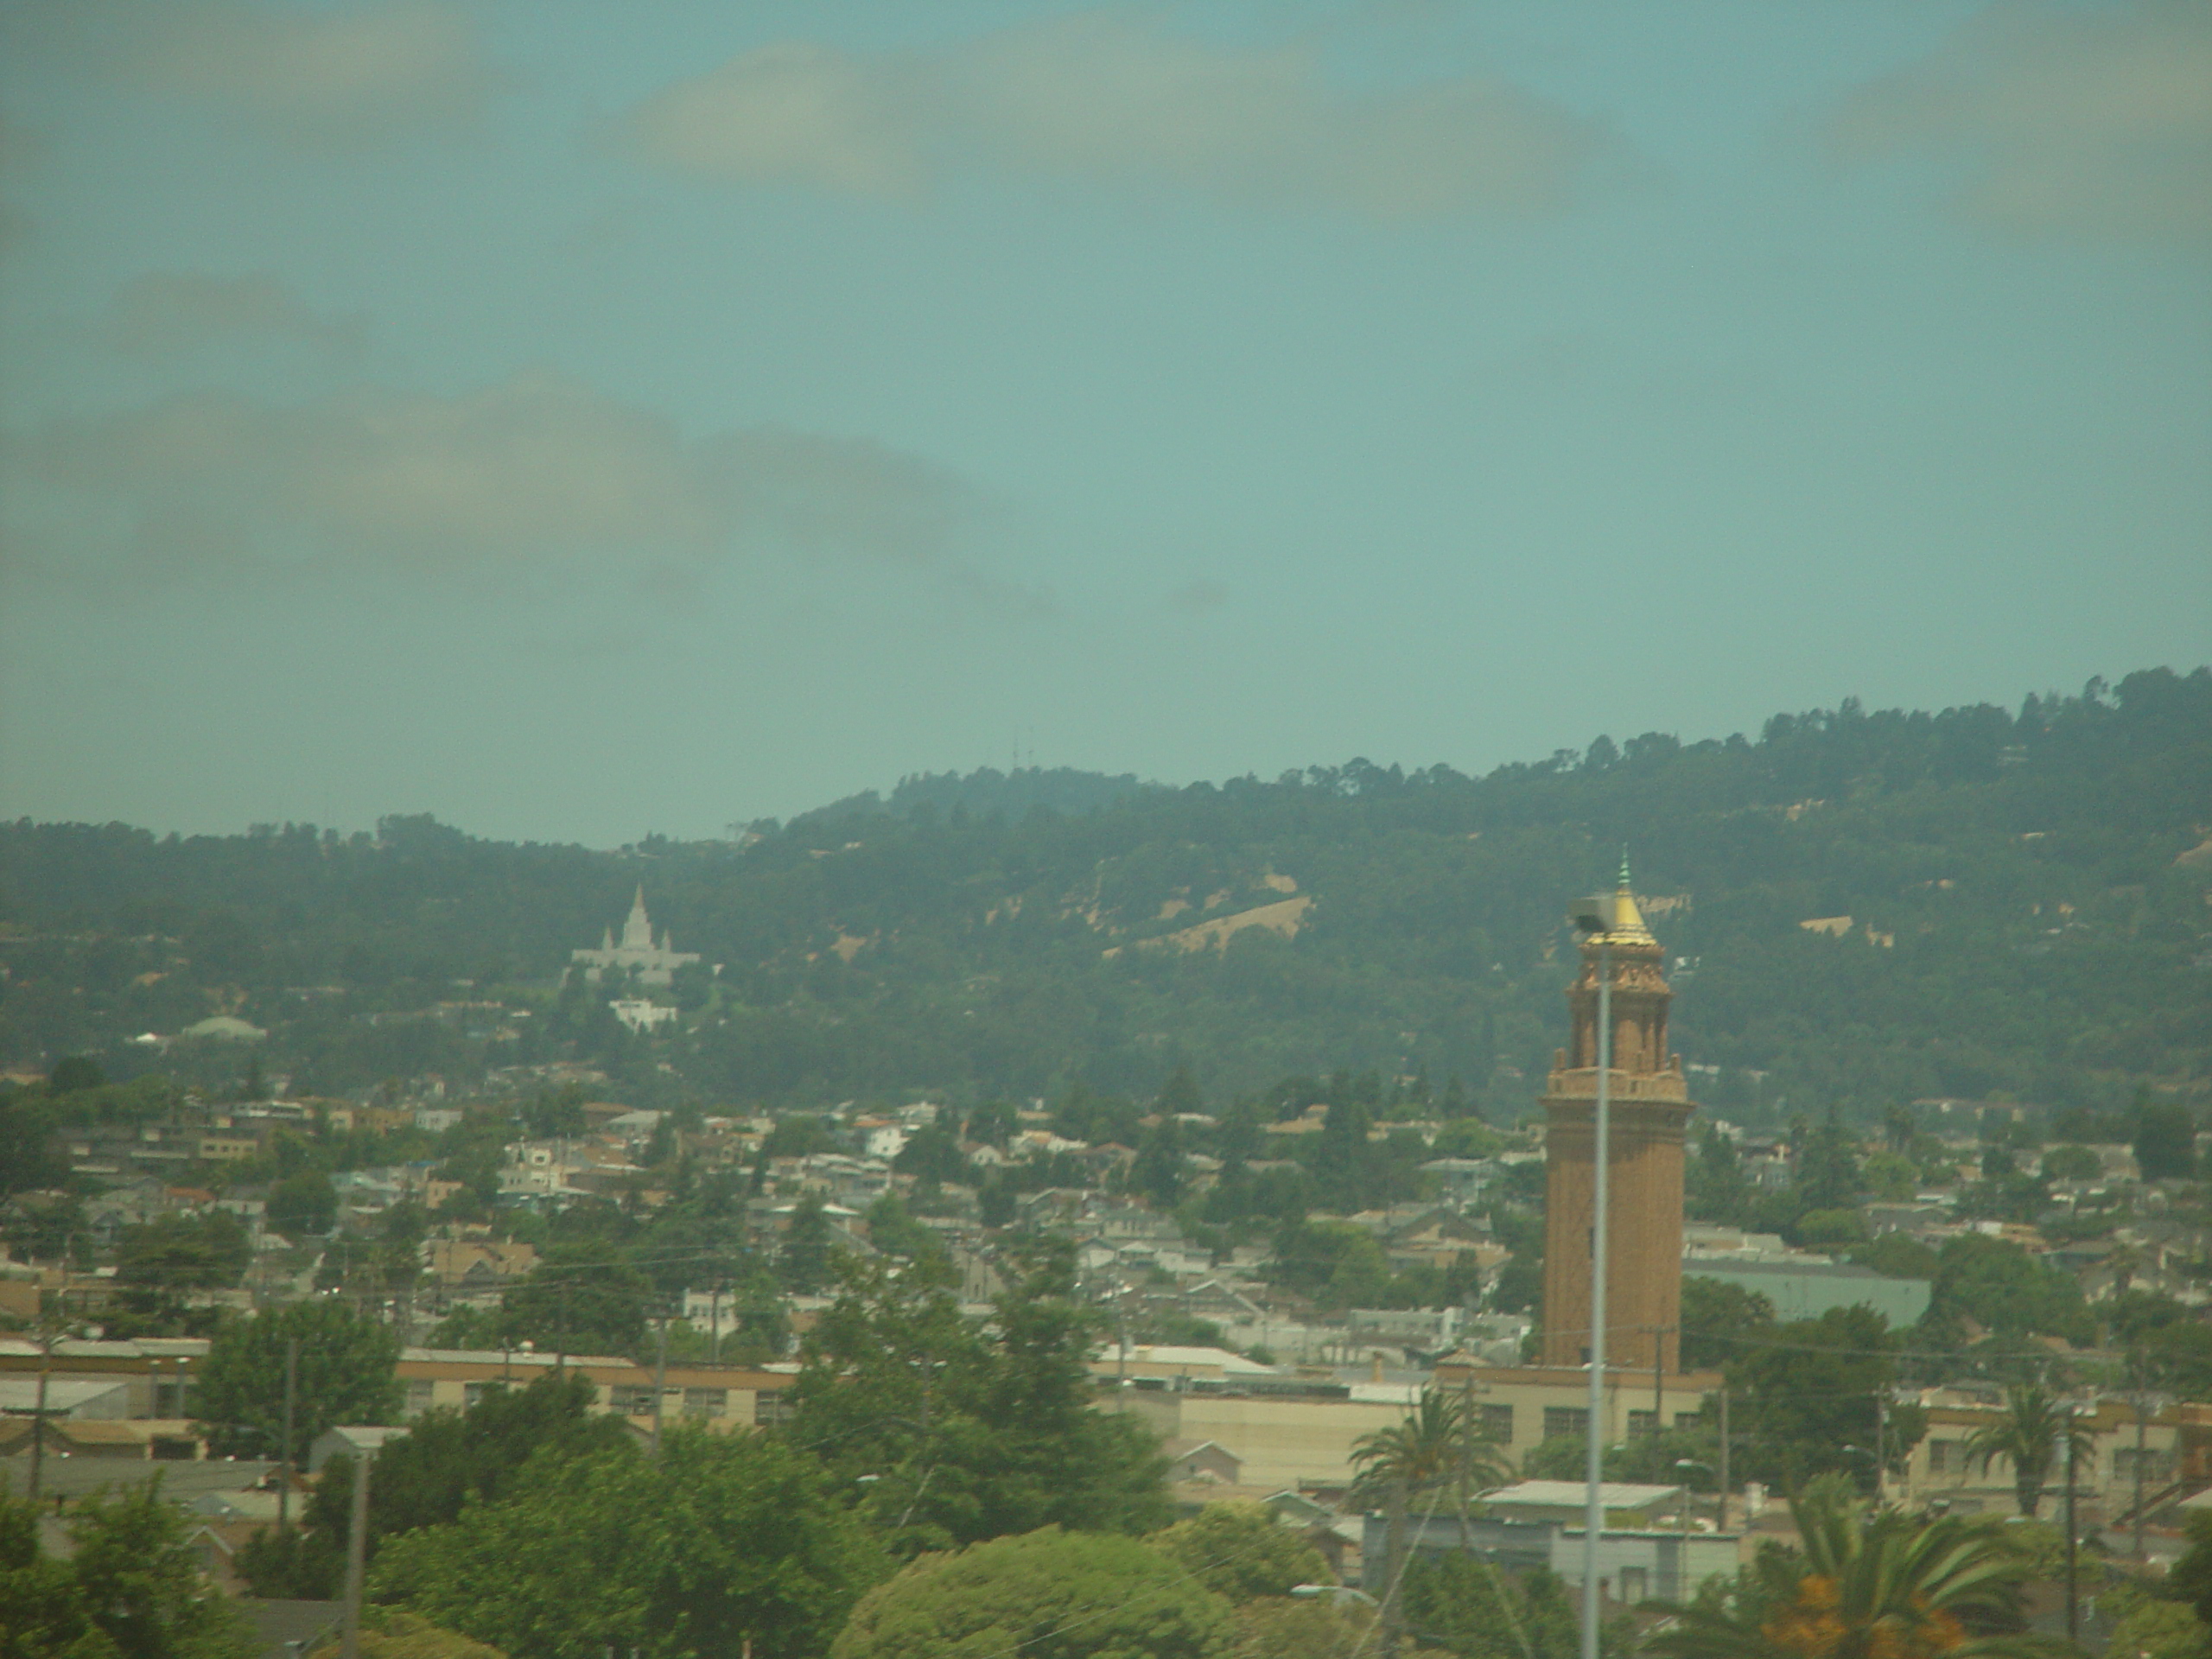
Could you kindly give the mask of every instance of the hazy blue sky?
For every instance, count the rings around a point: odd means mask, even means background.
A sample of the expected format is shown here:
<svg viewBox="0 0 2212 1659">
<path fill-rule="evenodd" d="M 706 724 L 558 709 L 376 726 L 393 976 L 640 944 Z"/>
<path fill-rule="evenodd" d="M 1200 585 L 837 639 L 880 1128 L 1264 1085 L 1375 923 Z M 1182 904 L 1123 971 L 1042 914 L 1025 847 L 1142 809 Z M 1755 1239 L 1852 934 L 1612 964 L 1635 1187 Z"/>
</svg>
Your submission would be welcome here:
<svg viewBox="0 0 2212 1659">
<path fill-rule="evenodd" d="M 1180 780 L 1348 758 L 1477 768 L 1653 728 L 1702 737 L 1841 698 L 1939 707 L 2212 656 L 2212 4 L 1973 5 L 1931 0 L 1062 6 L 1033 3 L 631 3 L 0 0 L 0 418 L 6 437 L 0 610 L 0 812 L 203 829 L 428 810 L 480 833 L 608 843 L 792 811 L 908 772 L 1035 760 Z"/>
</svg>

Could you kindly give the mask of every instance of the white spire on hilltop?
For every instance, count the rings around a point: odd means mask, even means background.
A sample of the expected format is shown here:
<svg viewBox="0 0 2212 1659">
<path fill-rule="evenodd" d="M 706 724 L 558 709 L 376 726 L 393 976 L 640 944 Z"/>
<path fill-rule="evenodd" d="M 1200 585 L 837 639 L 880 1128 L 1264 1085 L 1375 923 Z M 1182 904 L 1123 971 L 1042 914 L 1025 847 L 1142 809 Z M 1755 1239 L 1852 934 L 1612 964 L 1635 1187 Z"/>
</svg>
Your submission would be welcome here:
<svg viewBox="0 0 2212 1659">
<path fill-rule="evenodd" d="M 701 960 L 699 954 L 674 951 L 671 936 L 664 932 L 656 941 L 639 883 L 618 944 L 613 942 L 611 928 L 604 933 L 600 949 L 577 949 L 572 952 L 572 962 L 582 966 L 587 980 L 596 982 L 609 970 L 626 977 L 634 967 L 639 984 L 664 986 L 671 983 L 676 969 Z"/>
</svg>

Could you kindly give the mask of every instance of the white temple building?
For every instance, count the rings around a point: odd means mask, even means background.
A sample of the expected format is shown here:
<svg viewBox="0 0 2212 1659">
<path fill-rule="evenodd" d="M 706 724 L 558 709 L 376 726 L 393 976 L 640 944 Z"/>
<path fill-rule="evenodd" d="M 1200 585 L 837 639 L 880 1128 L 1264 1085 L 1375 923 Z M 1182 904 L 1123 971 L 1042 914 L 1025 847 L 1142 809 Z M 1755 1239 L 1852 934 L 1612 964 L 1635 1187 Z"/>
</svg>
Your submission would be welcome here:
<svg viewBox="0 0 2212 1659">
<path fill-rule="evenodd" d="M 601 947 L 574 950 L 572 962 L 583 967 L 586 980 L 595 982 L 610 969 L 619 976 L 627 977 L 629 969 L 636 968 L 638 983 L 651 986 L 669 986 L 676 969 L 701 961 L 700 954 L 675 952 L 670 935 L 664 932 L 656 942 L 639 886 L 618 944 L 611 928 L 604 931 Z"/>
</svg>

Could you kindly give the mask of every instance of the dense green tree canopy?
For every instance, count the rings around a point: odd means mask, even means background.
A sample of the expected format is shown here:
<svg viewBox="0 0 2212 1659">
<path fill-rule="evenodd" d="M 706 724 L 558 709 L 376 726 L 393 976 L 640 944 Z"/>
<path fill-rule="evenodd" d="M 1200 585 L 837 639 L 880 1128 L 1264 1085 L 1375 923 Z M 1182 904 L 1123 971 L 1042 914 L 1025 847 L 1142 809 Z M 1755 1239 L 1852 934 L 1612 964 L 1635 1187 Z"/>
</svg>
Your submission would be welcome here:
<svg viewBox="0 0 2212 1659">
<path fill-rule="evenodd" d="M 2168 1587 L 2176 1597 L 2188 1603 L 2203 1622 L 2212 1625 L 2212 1516 L 2201 1511 L 2190 1516 L 2185 1524 L 2188 1547 L 2169 1573 Z"/>
<path fill-rule="evenodd" d="M 128 1334 L 131 1328 L 173 1334 L 184 1326 L 186 1306 L 193 1291 L 236 1287 L 251 1259 L 251 1243 L 238 1218 L 226 1210 L 210 1209 L 190 1214 L 166 1214 L 146 1224 L 125 1227 L 119 1241 L 117 1257 L 117 1278 L 128 1318 L 118 1334 Z"/>
<path fill-rule="evenodd" d="M 388 1536 L 457 1521 L 466 1503 L 499 1498 L 533 1458 L 559 1459 L 587 1455 L 629 1444 L 629 1433 L 620 1418 L 592 1411 L 594 1389 L 587 1378 L 575 1372 L 538 1377 L 524 1389 L 493 1385 L 464 1412 L 439 1408 L 412 1420 L 408 1435 L 387 1440 L 372 1459 L 365 1554 L 372 1561 Z M 334 1596 L 340 1587 L 355 1477 L 353 1459 L 340 1457 L 327 1463 L 305 1507 L 302 1524 L 283 1537 L 267 1530 L 248 1540 L 238 1556 L 238 1571 L 262 1597 L 317 1599 Z"/>
<path fill-rule="evenodd" d="M 2197 1125 L 2189 1108 L 2180 1103 L 2144 1100 L 2139 1106 L 2133 1148 L 2144 1180 L 2190 1179 L 2196 1172 L 2195 1138 Z"/>
<path fill-rule="evenodd" d="M 10 1659 L 251 1659 L 257 1648 L 230 1602 L 208 1592 L 189 1545 L 185 1512 L 166 1497 L 158 1479 L 77 1502 L 71 1516 L 67 1559 L 47 1555 L 39 1545 L 37 1505 L 0 1491 L 0 1650 Z"/>
<path fill-rule="evenodd" d="M 947 1265 L 934 1257 L 904 1265 L 847 1261 L 838 1297 L 806 1342 L 804 1366 L 791 1391 L 795 1414 L 785 1432 L 794 1442 L 814 1449 L 844 1480 L 867 1485 L 870 1510 L 908 1552 L 1058 1524 L 1084 1530 L 1148 1531 L 1168 1519 L 1161 1459 L 1152 1435 L 1133 1418 L 1099 1409 L 1085 1362 L 1100 1327 L 1096 1314 L 1072 1301 L 1071 1251 L 1063 1242 L 1040 1243 L 996 1306 L 988 1328 L 961 1316 Z"/>
<path fill-rule="evenodd" d="M 1766 1296 L 1741 1286 L 1691 1273 L 1681 1281 L 1680 1312 L 1680 1350 L 1682 1366 L 1689 1370 L 1720 1369 L 1744 1352 L 1744 1338 L 1770 1333 L 1777 1320 L 1773 1306 Z"/>
<path fill-rule="evenodd" d="M 1425 1647 L 1441 1648 L 1465 1659 L 1572 1659 L 1579 1651 L 1579 1623 L 1560 1579 L 1541 1567 L 1509 1580 L 1493 1564 L 1470 1554 L 1440 1554 L 1421 1557 L 1408 1571 L 1403 1594 L 1406 1621 Z M 1604 1652 L 1616 1655 L 1627 1645 L 1619 1630 L 1607 1630 Z"/>
<path fill-rule="evenodd" d="M 337 1192 L 327 1174 L 313 1170 L 286 1177 L 271 1185 L 266 1202 L 266 1217 L 269 1226 L 289 1237 L 327 1234 L 334 1224 L 337 1205 Z"/>
<path fill-rule="evenodd" d="M 1152 1535 L 1148 1541 L 1210 1591 L 1239 1605 L 1262 1597 L 1287 1597 L 1294 1586 L 1325 1581 L 1327 1566 L 1319 1554 L 1298 1531 L 1285 1526 L 1263 1505 L 1248 1502 L 1224 1502 L 1206 1504 L 1198 1515 Z"/>
<path fill-rule="evenodd" d="M 2010 1336 L 2056 1336 L 2082 1344 L 2094 1340 L 2096 1327 L 2075 1278 L 2007 1241 L 1980 1234 L 1963 1234 L 1947 1240 L 1939 1254 L 1928 1323 L 1939 1330 L 1962 1328 L 1968 1320 L 1990 1332 Z"/>
<path fill-rule="evenodd" d="M 1896 1338 L 1882 1316 L 1864 1306 L 1829 1310 L 1816 1319 L 1777 1324 L 1737 1348 L 1725 1368 L 1734 1397 L 1732 1476 L 1760 1480 L 1785 1491 L 1797 1491 L 1814 1476 L 1837 1471 L 1871 1485 L 1877 1426 L 1876 1396 L 1897 1381 Z M 1893 1464 L 1918 1438 L 1923 1427 L 1916 1407 L 1891 1409 L 1884 1451 Z"/>
<path fill-rule="evenodd" d="M 348 1303 L 319 1298 L 226 1322 L 218 1330 L 195 1390 L 195 1405 L 213 1452 L 276 1457 L 282 1440 L 288 1339 L 298 1341 L 293 1459 L 302 1463 L 313 1440 L 332 1426 L 391 1423 L 397 1420 L 402 1400 L 396 1371 L 400 1344 L 392 1327 L 360 1317 Z"/>
<path fill-rule="evenodd" d="M 1196 1582 L 1165 1555 L 1131 1538 L 1066 1531 L 1052 1527 L 970 1546 L 957 1554 L 925 1555 L 861 1600 L 830 1650 L 831 1659 L 943 1659 L 1019 1651 L 1027 1659 L 1221 1659 L 1231 1638 L 1230 1604 Z"/>
<path fill-rule="evenodd" d="M 602 1659 L 607 1646 L 648 1659 L 739 1659 L 749 1637 L 755 1659 L 808 1659 L 822 1651 L 858 1596 L 889 1567 L 817 1464 L 770 1438 L 678 1430 L 665 1437 L 658 1462 L 627 1446 L 531 1462 L 498 1500 L 467 1506 L 456 1522 L 388 1540 L 374 1568 L 374 1594 L 520 1659 Z"/>
</svg>

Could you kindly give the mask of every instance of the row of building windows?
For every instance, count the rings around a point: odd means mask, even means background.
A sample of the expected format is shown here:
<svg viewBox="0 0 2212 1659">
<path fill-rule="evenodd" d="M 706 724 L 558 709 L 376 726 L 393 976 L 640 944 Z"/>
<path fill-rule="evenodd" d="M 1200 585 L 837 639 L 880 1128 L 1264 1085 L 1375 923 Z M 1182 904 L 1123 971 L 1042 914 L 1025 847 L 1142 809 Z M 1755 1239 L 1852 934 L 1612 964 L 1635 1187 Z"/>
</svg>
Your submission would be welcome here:
<svg viewBox="0 0 2212 1659">
<path fill-rule="evenodd" d="M 1964 1474 L 1980 1460 L 1967 1452 L 1964 1441 L 1931 1439 L 1926 1442 L 1927 1465 L 1929 1474 Z M 2147 1481 L 2167 1481 L 2173 1478 L 2176 1467 L 2175 1454 L 2171 1449 L 2147 1448 L 2141 1453 L 2143 1478 Z M 2117 1449 L 2112 1455 L 2113 1472 L 2116 1478 L 2131 1479 L 2135 1477 L 2138 1454 L 2134 1447 Z M 1990 1460 L 1988 1468 L 2002 1471 L 2009 1468 L 2009 1459 L 1999 1456 Z"/>
<path fill-rule="evenodd" d="M 716 1387 L 689 1387 L 668 1389 L 667 1408 L 677 1408 L 677 1395 L 681 1395 L 680 1411 L 684 1417 L 718 1418 L 729 1414 L 731 1389 Z M 650 1415 L 653 1409 L 655 1391 L 652 1385 L 617 1385 L 607 1389 L 608 1410 L 622 1415 Z M 418 1378 L 407 1381 L 406 1411 L 411 1416 L 429 1411 L 435 1402 L 435 1381 Z M 755 1395 L 755 1422 L 762 1424 L 783 1421 L 788 1414 L 779 1394 L 770 1392 Z M 464 1382 L 461 1398 L 466 1408 L 474 1408 L 499 1382 L 490 1381 Z"/>
<path fill-rule="evenodd" d="M 680 1391 L 682 1414 L 696 1417 L 717 1417 L 728 1414 L 730 1391 L 725 1388 L 694 1387 L 667 1389 L 668 1404 L 672 1405 Z M 653 1410 L 656 1390 L 650 1385 L 616 1385 L 609 1389 L 609 1409 L 614 1413 L 634 1415 L 649 1415 Z"/>
<path fill-rule="evenodd" d="M 1543 1437 L 1547 1440 L 1565 1436 L 1584 1437 L 1588 1432 L 1589 1413 L 1586 1408 L 1548 1407 L 1544 1408 Z M 1630 1439 L 1653 1434 L 1659 1414 L 1652 1409 L 1630 1409 L 1627 1414 L 1627 1429 Z M 1679 1412 L 1675 1414 L 1672 1426 L 1679 1430 L 1694 1425 L 1700 1420 L 1699 1412 Z M 1510 1429 L 1510 1408 L 1497 1408 L 1508 1413 L 1504 1421 L 1508 1436 Z"/>
</svg>

